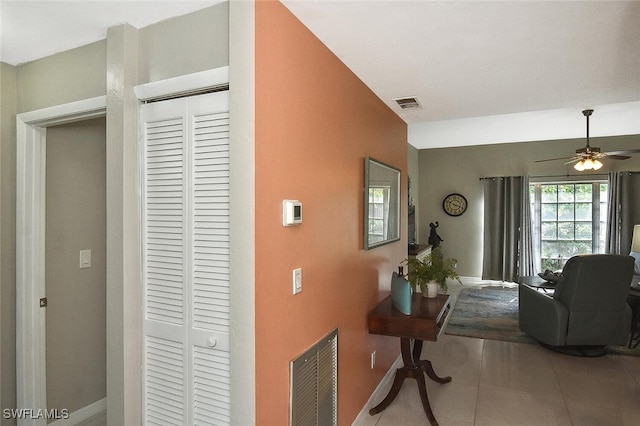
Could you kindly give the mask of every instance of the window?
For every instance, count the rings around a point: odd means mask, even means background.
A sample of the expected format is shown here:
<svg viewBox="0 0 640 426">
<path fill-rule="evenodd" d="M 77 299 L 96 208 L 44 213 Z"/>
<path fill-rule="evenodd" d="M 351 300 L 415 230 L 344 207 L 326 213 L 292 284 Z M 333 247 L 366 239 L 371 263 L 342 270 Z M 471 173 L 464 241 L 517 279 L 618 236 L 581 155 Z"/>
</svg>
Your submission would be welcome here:
<svg viewBox="0 0 640 426">
<path fill-rule="evenodd" d="M 607 215 L 608 185 L 606 180 L 587 181 L 546 182 L 532 183 L 530 187 L 531 207 L 532 211 L 534 240 L 541 259 L 541 271 L 561 269 L 569 258 L 577 254 L 594 253 L 603 253 L 605 246 L 606 225 Z"/>
</svg>

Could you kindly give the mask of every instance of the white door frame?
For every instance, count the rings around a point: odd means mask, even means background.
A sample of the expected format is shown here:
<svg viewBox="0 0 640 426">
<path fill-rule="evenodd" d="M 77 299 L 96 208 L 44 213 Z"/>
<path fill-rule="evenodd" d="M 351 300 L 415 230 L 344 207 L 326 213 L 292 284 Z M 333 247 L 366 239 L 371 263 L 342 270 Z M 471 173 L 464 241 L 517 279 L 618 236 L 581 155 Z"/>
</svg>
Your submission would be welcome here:
<svg viewBox="0 0 640 426">
<path fill-rule="evenodd" d="M 46 167 L 46 127 L 103 116 L 106 114 L 106 95 L 24 113 L 17 115 L 16 141 L 17 149 L 16 239 L 16 362 L 17 408 L 38 410 L 47 408 L 46 399 L 46 368 L 45 311 L 39 307 L 39 299 L 45 296 L 45 211 Z M 18 419 L 18 425 L 46 425 L 46 419 L 32 419 L 24 418 Z"/>
</svg>

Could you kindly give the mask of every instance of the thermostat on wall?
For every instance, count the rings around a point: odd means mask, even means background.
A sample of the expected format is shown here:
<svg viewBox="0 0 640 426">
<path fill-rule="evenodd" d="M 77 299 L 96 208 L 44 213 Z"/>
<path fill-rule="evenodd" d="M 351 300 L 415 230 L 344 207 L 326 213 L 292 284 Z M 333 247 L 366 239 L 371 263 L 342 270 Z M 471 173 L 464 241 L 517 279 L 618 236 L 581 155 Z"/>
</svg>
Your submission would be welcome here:
<svg viewBox="0 0 640 426">
<path fill-rule="evenodd" d="M 283 200 L 283 226 L 290 226 L 297 225 L 302 223 L 302 204 L 297 200 Z"/>
</svg>

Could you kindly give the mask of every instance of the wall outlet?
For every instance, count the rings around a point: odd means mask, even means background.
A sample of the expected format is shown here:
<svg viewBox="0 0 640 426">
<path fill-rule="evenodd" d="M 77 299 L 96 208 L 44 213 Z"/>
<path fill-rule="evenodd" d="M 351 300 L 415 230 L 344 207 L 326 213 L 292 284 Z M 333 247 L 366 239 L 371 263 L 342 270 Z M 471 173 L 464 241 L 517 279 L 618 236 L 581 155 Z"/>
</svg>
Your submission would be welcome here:
<svg viewBox="0 0 640 426">
<path fill-rule="evenodd" d="M 302 290 L 302 268 L 298 268 L 293 270 L 293 293 L 294 295 L 300 293 Z"/>
<path fill-rule="evenodd" d="M 371 354 L 371 369 L 374 369 L 376 360 L 376 351 L 373 351 Z"/>
</svg>

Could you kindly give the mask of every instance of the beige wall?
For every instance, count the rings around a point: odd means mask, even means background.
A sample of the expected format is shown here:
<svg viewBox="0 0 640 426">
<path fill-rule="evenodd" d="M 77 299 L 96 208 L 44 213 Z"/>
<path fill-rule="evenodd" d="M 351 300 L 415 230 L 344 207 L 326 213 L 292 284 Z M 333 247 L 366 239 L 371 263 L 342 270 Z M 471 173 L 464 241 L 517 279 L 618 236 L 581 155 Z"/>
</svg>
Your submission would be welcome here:
<svg viewBox="0 0 640 426">
<path fill-rule="evenodd" d="M 0 407 L 15 407 L 16 403 L 15 380 L 15 269 L 15 224 L 16 150 L 16 122 L 15 117 L 17 105 L 16 86 L 16 68 L 0 62 Z M 15 420 L 0 418 L 0 424 L 5 425 L 15 424 Z"/>
<path fill-rule="evenodd" d="M 228 65 L 228 31 L 228 3 L 225 2 L 199 11 L 151 25 L 139 30 L 138 80 L 136 84 L 150 82 Z M 107 77 L 107 40 L 93 43 L 23 64 L 17 67 L 17 84 L 20 89 L 18 93 L 17 109 L 19 113 L 103 95 L 106 93 Z"/>
<path fill-rule="evenodd" d="M 67 409 L 72 412 L 106 397 L 106 193 L 105 119 L 101 118 L 47 128 L 46 171 L 46 294 L 48 301 L 46 312 L 46 346 L 47 400 L 48 408 Z M 79 250 L 91 250 L 91 268 L 79 268 Z"/>
<path fill-rule="evenodd" d="M 186 74 L 225 66 L 229 64 L 229 36 L 228 3 L 224 2 L 203 10 L 165 21 L 140 29 L 139 34 L 139 83 L 145 83 L 180 76 Z"/>
<path fill-rule="evenodd" d="M 465 147 L 419 150 L 420 184 L 419 198 L 421 226 L 419 230 L 420 242 L 427 242 L 430 222 L 439 221 L 438 233 L 443 239 L 442 247 L 446 255 L 459 259 L 458 268 L 460 275 L 478 277 L 482 275 L 483 207 L 482 177 L 527 175 L 534 176 L 562 176 L 578 174 L 570 165 L 563 165 L 563 161 L 535 163 L 535 160 L 570 156 L 579 148 L 585 145 L 584 139 L 557 141 L 545 141 Z M 613 150 L 638 148 L 640 141 L 640 135 L 591 139 L 591 145 L 601 147 L 604 151 Z M 451 192 L 461 193 L 468 199 L 469 207 L 466 213 L 459 217 L 449 217 L 442 209 L 442 199 Z M 636 154 L 631 159 L 622 161 L 613 160 L 603 161 L 604 167 L 597 172 L 601 174 L 616 170 L 640 170 L 640 155 Z"/>
<path fill-rule="evenodd" d="M 30 111 L 103 95 L 105 94 L 106 80 L 106 43 L 104 40 L 17 66 L 18 108 L 18 113 Z"/>
<path fill-rule="evenodd" d="M 2 119 L 3 147 L 9 155 L 3 159 L 2 193 L 7 202 L 0 205 L 0 215 L 3 224 L 2 235 L 2 263 L 7 265 L 2 274 L 2 294 L 3 312 L 0 318 L 0 333 L 2 337 L 2 353 L 7 355 L 2 357 L 2 408 L 16 408 L 15 311 L 15 254 L 16 140 L 15 129 L 16 113 L 30 111 L 93 97 L 105 94 L 106 71 L 105 66 L 105 42 L 98 42 L 12 68 L 3 64 L 3 79 L 2 94 L 3 104 L 8 98 L 6 94 L 15 93 L 15 110 L 7 117 L 3 112 Z M 15 78 L 8 83 L 4 77 L 10 74 L 4 70 L 14 69 Z M 2 425 L 15 424 L 15 420 L 1 418 Z M 5 129 L 13 129 L 10 137 L 5 138 Z M 9 124 L 5 125 L 5 118 Z"/>
</svg>

